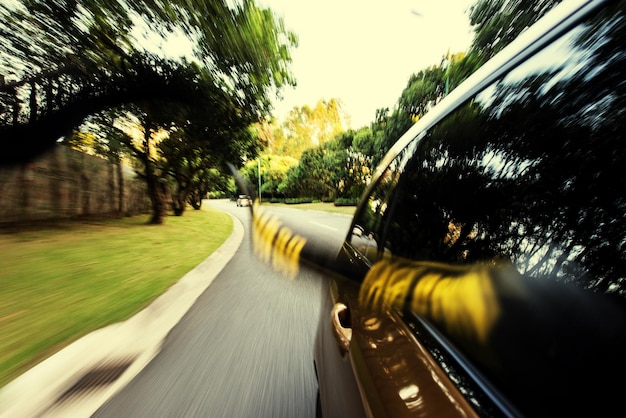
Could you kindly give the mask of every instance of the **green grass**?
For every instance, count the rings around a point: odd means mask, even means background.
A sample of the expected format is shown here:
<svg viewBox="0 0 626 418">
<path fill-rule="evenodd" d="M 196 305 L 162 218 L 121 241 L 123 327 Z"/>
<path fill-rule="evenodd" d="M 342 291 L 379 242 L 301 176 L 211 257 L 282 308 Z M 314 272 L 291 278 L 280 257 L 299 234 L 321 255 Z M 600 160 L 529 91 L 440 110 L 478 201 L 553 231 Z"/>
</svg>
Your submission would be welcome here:
<svg viewBox="0 0 626 418">
<path fill-rule="evenodd" d="M 148 225 L 146 216 L 98 222 L 70 222 L 37 230 L 0 234 L 0 388 L 33 366 L 89 332 L 126 319 L 140 311 L 218 248 L 231 233 L 233 225 L 229 215 L 209 208 L 198 211 L 189 210 L 181 217 L 168 216 L 164 225 Z"/>
<path fill-rule="evenodd" d="M 262 202 L 262 206 L 273 207 L 284 207 L 296 209 L 309 210 L 316 210 L 334 213 L 344 214 L 352 216 L 355 212 L 356 208 L 355 206 L 336 206 L 332 203 L 326 203 L 322 202 L 310 203 L 290 204 L 276 203 L 270 203 Z"/>
</svg>

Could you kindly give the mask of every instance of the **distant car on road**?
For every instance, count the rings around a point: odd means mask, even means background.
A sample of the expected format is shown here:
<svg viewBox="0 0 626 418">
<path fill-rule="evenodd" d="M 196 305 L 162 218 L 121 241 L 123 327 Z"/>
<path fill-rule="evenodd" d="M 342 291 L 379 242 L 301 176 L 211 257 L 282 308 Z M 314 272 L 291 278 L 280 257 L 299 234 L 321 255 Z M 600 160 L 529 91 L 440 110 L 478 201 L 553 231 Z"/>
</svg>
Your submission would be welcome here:
<svg viewBox="0 0 626 418">
<path fill-rule="evenodd" d="M 238 207 L 251 206 L 252 204 L 252 200 L 250 196 L 246 195 L 239 195 L 237 199 L 236 204 Z"/>
</svg>

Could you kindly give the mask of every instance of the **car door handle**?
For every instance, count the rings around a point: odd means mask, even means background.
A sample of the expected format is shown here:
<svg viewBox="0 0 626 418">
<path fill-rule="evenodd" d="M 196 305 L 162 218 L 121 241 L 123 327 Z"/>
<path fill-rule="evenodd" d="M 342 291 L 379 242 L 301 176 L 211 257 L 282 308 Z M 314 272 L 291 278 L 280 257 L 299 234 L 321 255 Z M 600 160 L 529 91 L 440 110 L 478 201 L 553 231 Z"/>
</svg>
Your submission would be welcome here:
<svg viewBox="0 0 626 418">
<path fill-rule="evenodd" d="M 331 328 L 338 345 L 340 353 L 342 357 L 348 353 L 352 336 L 352 329 L 345 323 L 349 321 L 349 309 L 344 303 L 336 303 L 333 307 L 331 313 Z"/>
</svg>

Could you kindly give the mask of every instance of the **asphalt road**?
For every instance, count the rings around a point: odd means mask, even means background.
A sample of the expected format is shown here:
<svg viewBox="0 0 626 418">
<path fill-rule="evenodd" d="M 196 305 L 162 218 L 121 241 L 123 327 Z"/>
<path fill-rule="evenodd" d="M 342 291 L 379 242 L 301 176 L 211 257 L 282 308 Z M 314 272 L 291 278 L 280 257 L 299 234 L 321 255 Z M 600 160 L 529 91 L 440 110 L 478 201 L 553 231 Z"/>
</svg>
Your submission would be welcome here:
<svg viewBox="0 0 626 418">
<path fill-rule="evenodd" d="M 250 211 L 227 201 L 211 201 L 211 205 L 231 213 L 242 220 L 246 230 L 246 236 L 238 252 L 168 336 L 160 353 L 121 391 L 98 410 L 93 417 L 314 417 L 317 386 L 312 361 L 312 347 L 320 306 L 322 276 L 308 269 L 301 269 L 295 280 L 280 274 L 253 255 L 250 238 Z M 289 209 L 279 211 L 282 219 L 303 235 L 312 235 L 332 249 L 345 236 L 350 218 L 345 216 Z"/>
</svg>

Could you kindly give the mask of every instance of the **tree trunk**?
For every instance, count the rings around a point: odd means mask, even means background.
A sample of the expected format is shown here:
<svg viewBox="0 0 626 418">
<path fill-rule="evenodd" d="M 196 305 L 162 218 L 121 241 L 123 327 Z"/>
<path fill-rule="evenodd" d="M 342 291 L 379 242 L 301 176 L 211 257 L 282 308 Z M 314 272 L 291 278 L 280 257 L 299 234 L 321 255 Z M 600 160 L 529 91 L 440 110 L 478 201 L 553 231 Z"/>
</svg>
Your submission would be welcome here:
<svg viewBox="0 0 626 418">
<path fill-rule="evenodd" d="M 186 203 L 185 199 L 178 195 L 174 197 L 173 202 L 173 207 L 174 215 L 177 216 L 182 216 L 185 210 L 186 204 Z"/>
<path fill-rule="evenodd" d="M 152 124 L 148 121 L 144 121 L 144 131 L 143 152 L 140 157 L 144 165 L 148 195 L 151 201 L 152 207 L 152 216 L 149 222 L 151 224 L 163 224 L 167 214 L 166 185 L 164 180 L 157 175 L 155 164 L 150 158 L 151 144 Z"/>
<path fill-rule="evenodd" d="M 156 174 L 153 164 L 147 156 L 145 156 L 144 161 L 148 194 L 152 204 L 152 216 L 149 222 L 151 224 L 163 224 L 167 213 L 166 190 L 166 186 Z"/>
<path fill-rule="evenodd" d="M 147 176 L 148 193 L 152 204 L 152 215 L 149 223 L 154 224 L 163 224 L 167 213 L 166 200 L 166 196 L 164 187 L 161 183 L 159 178 L 152 173 Z"/>
<path fill-rule="evenodd" d="M 117 165 L 118 187 L 118 211 L 120 215 L 124 214 L 125 208 L 125 187 L 123 171 L 122 163 L 120 158 L 118 156 L 116 167 Z"/>
<path fill-rule="evenodd" d="M 109 193 L 106 211 L 111 215 L 115 215 L 117 218 L 120 215 L 116 205 L 116 193 L 117 189 L 115 176 L 116 176 L 114 167 L 109 158 L 108 162 L 107 167 L 109 177 L 108 178 L 108 187 L 109 185 L 108 193 Z"/>
<path fill-rule="evenodd" d="M 173 198 L 173 210 L 175 216 L 182 216 L 186 208 L 186 206 L 189 195 L 187 191 L 179 186 L 179 187 Z"/>
<path fill-rule="evenodd" d="M 206 192 L 200 191 L 196 191 L 191 193 L 189 197 L 188 201 L 195 210 L 197 210 L 201 209 L 202 203 L 202 199 L 203 195 L 206 196 Z"/>
</svg>

